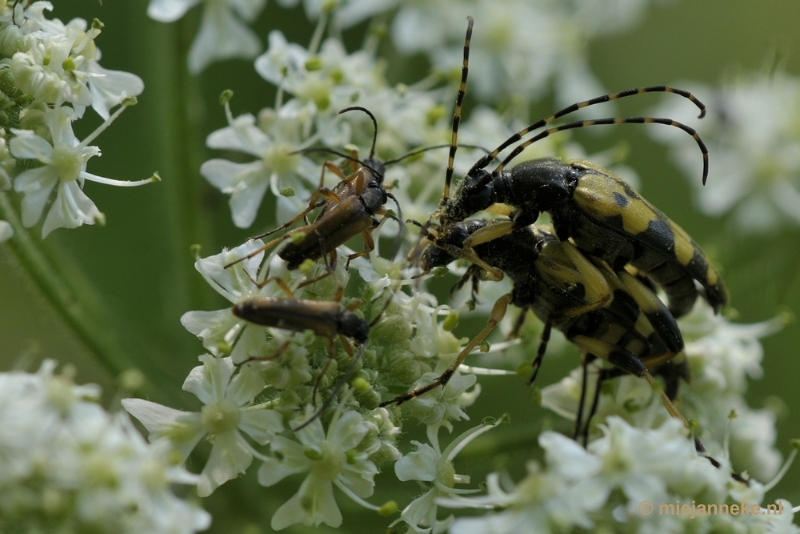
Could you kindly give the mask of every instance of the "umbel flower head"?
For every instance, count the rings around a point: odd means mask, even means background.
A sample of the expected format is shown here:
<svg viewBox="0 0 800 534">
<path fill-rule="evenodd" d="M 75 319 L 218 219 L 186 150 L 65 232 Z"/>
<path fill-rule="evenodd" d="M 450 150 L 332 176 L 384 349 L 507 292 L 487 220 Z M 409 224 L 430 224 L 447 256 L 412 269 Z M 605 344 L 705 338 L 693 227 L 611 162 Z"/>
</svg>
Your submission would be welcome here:
<svg viewBox="0 0 800 534">
<path fill-rule="evenodd" d="M 585 449 L 569 438 L 554 432 L 543 432 L 538 441 L 545 452 L 545 465 L 533 462 L 528 465 L 528 474 L 514 486 L 506 475 L 492 474 L 487 481 L 488 495 L 475 497 L 453 496 L 439 500 L 439 505 L 454 508 L 495 509 L 482 517 L 457 518 L 449 532 L 459 534 L 476 534 L 481 533 L 510 534 L 528 529 L 534 524 L 539 532 L 569 532 L 581 529 L 596 531 L 604 527 L 616 532 L 771 532 L 798 533 L 800 528 L 790 523 L 793 511 L 789 502 L 781 501 L 769 509 L 760 506 L 764 496 L 764 486 L 753 480 L 747 485 L 731 478 L 727 462 L 716 468 L 704 457 L 697 454 L 692 441 L 685 437 L 686 430 L 680 421 L 671 418 L 655 429 L 634 428 L 618 417 L 610 417 L 601 428 L 602 436 Z M 705 505 L 714 504 L 718 512 L 721 506 L 730 512 L 711 513 Z M 693 507 L 690 513 L 681 512 L 683 503 Z M 738 513 L 746 508 L 748 513 Z"/>
<path fill-rule="evenodd" d="M 283 429 L 281 417 L 276 411 L 265 409 L 244 410 L 265 387 L 263 380 L 248 367 L 241 368 L 234 376 L 235 368 L 230 358 L 216 358 L 210 355 L 204 355 L 199 358 L 204 365 L 194 368 L 184 383 L 183 389 L 193 393 L 205 404 L 200 413 L 190 413 L 172 409 L 141 399 L 123 399 L 123 406 L 151 432 L 151 440 L 167 438 L 185 460 L 200 440 L 207 436 L 213 443 L 210 457 L 198 480 L 198 495 L 207 497 L 220 485 L 244 472 L 253 460 L 253 449 L 242 435 L 243 431 L 262 446 Z"/>
<path fill-rule="evenodd" d="M 20 532 L 175 533 L 191 533 L 206 529 L 210 523 L 210 515 L 172 494 L 171 484 L 197 484 L 197 477 L 174 465 L 168 442 L 147 444 L 124 413 L 108 414 L 95 401 L 101 393 L 96 385 L 75 385 L 67 374 L 54 374 L 56 362 L 47 359 L 36 374 L 18 372 L 0 373 L 0 496 L 0 530 Z"/>
<path fill-rule="evenodd" d="M 65 24 L 58 19 L 46 20 L 44 13 L 54 9 L 50 2 L 39 1 L 32 4 L 16 19 L 18 24 L 8 24 L 0 28 L 0 41 L 2 52 L 11 58 L 9 69 L 18 88 L 37 103 L 58 106 L 68 103 L 74 107 L 78 116 L 82 116 L 85 108 L 91 106 L 104 119 L 108 119 L 110 109 L 121 103 L 125 98 L 139 95 L 144 87 L 142 80 L 134 74 L 105 69 L 98 64 L 101 54 L 95 43 L 104 24 L 95 19 L 89 29 L 86 20 L 76 18 Z"/>
</svg>

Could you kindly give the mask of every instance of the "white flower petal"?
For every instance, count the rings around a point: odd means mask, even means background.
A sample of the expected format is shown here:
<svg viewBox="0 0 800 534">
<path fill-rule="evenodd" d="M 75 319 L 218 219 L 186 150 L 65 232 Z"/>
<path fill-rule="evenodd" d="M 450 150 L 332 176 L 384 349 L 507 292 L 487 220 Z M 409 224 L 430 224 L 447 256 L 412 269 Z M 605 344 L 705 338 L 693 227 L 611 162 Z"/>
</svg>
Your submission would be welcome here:
<svg viewBox="0 0 800 534">
<path fill-rule="evenodd" d="M 437 509 L 436 501 L 437 493 L 435 490 L 430 490 L 412 501 L 401 513 L 402 519 L 417 532 L 425 533 L 431 531 L 431 523 L 435 522 Z"/>
<path fill-rule="evenodd" d="M 201 423 L 199 414 L 181 411 L 141 399 L 123 399 L 121 402 L 126 411 L 139 420 L 150 433 L 151 441 L 163 438 L 168 439 L 174 448 L 185 461 L 200 440 L 207 434 Z"/>
<path fill-rule="evenodd" d="M 548 464 L 568 479 L 575 480 L 596 474 L 601 467 L 600 460 L 588 452 L 574 440 L 555 432 L 544 432 L 538 437 L 539 444 L 545 451 Z"/>
<path fill-rule="evenodd" d="M 269 183 L 268 175 L 260 174 L 252 174 L 245 177 L 248 187 L 235 190 L 230 198 L 229 203 L 231 208 L 233 223 L 240 228 L 247 228 L 252 225 L 256 217 Z"/>
<path fill-rule="evenodd" d="M 269 487 L 281 481 L 286 477 L 294 474 L 303 472 L 309 470 L 305 466 L 301 468 L 293 468 L 289 466 L 282 460 L 275 458 L 267 458 L 259 469 L 258 474 L 258 481 L 261 486 Z"/>
<path fill-rule="evenodd" d="M 329 481 L 320 481 L 311 474 L 303 482 L 298 492 L 278 509 L 271 521 L 271 525 L 274 530 L 280 530 L 293 524 L 300 523 L 311 526 L 317 526 L 324 523 L 334 528 L 341 526 L 342 516 L 334 499 L 332 485 Z"/>
<path fill-rule="evenodd" d="M 235 368 L 230 358 L 216 358 L 210 355 L 203 355 L 198 358 L 203 364 L 192 369 L 181 388 L 185 391 L 193 393 L 204 405 L 225 399 L 225 393 Z"/>
<path fill-rule="evenodd" d="M 189 69 L 192 74 L 198 74 L 211 62 L 218 59 L 237 58 L 251 59 L 257 56 L 261 49 L 261 42 L 251 29 L 237 20 L 224 3 L 220 2 L 214 2 L 206 4 L 200 29 L 193 42 L 189 54 Z"/>
<path fill-rule="evenodd" d="M 210 148 L 239 151 L 247 153 L 260 159 L 264 152 L 273 142 L 256 124 L 256 118 L 250 113 L 238 116 L 226 127 L 215 131 L 207 136 L 206 145 Z"/>
<path fill-rule="evenodd" d="M 266 4 L 266 0 L 229 0 L 231 9 L 232 9 L 247 22 L 253 22 Z"/>
<path fill-rule="evenodd" d="M 343 449 L 350 449 L 356 447 L 363 439 L 369 430 L 368 426 L 363 420 L 361 414 L 355 411 L 348 411 L 339 418 L 334 427 L 329 439 L 334 442 L 339 444 Z"/>
<path fill-rule="evenodd" d="M 45 118 L 51 133 L 54 147 L 60 145 L 72 147 L 78 146 L 79 142 L 75 136 L 71 125 L 76 116 L 75 112 L 71 107 L 64 106 L 53 109 L 45 113 Z M 99 154 L 99 150 L 95 147 L 84 147 L 84 150 L 93 150 L 95 154 Z"/>
<path fill-rule="evenodd" d="M 268 458 L 264 463 L 259 470 L 258 475 L 259 484 L 266 487 L 272 486 L 290 475 L 310 470 L 311 462 L 304 454 L 304 447 L 298 443 L 281 436 L 275 436 L 270 445 L 273 452 L 280 454 L 281 459 L 273 458 Z"/>
<path fill-rule="evenodd" d="M 437 463 L 439 456 L 433 448 L 429 445 L 416 442 L 411 442 L 418 446 L 418 450 L 409 453 L 395 463 L 395 473 L 399 480 L 404 481 L 414 480 L 429 481 L 434 481 L 437 477 Z"/>
<path fill-rule="evenodd" d="M 264 256 L 264 252 L 259 252 L 252 257 L 227 268 L 227 265 L 263 248 L 264 243 L 259 240 L 252 240 L 230 250 L 224 250 L 218 254 L 197 260 L 194 267 L 214 289 L 231 302 L 237 302 L 242 298 L 255 295 L 259 293 L 257 285 L 252 281 L 257 275 Z"/>
<path fill-rule="evenodd" d="M 268 358 L 272 356 L 275 350 L 273 345 L 268 341 L 266 328 L 261 326 L 241 321 L 243 324 L 240 335 L 235 340 L 235 344 L 230 355 L 232 360 L 236 364 L 241 364 L 253 358 L 258 359 Z"/>
<path fill-rule="evenodd" d="M 105 69 L 95 61 L 89 64 L 88 71 L 96 75 L 89 78 L 89 86 L 92 97 L 92 108 L 104 119 L 109 119 L 109 110 L 120 103 L 128 96 L 137 96 L 143 92 L 144 86 L 142 79 L 134 74 L 122 71 L 116 71 Z"/>
<path fill-rule="evenodd" d="M 230 308 L 216 311 L 193 311 L 185 313 L 181 318 L 181 324 L 191 333 L 202 339 L 204 347 L 216 356 L 221 356 L 220 347 L 229 347 L 240 327 L 241 321 L 231 313 Z"/>
<path fill-rule="evenodd" d="M 314 447 L 326 440 L 326 438 L 322 423 L 320 421 L 318 417 L 310 423 L 295 433 L 296 438 L 305 446 Z M 302 422 L 313 415 L 313 410 L 309 409 L 303 418 L 298 420 L 297 422 Z M 298 425 L 292 425 L 293 427 Z"/>
<path fill-rule="evenodd" d="M 201 167 L 200 172 L 210 183 L 224 192 L 233 194 L 229 200 L 234 224 L 240 228 L 247 228 L 253 223 L 269 183 L 270 175 L 261 161 L 257 161 L 245 164 L 239 164 L 220 159 L 213 159 L 205 162 Z"/>
<path fill-rule="evenodd" d="M 238 372 L 229 383 L 224 397 L 231 400 L 241 407 L 251 403 L 254 398 L 264 389 L 265 383 L 258 373 L 248 366 L 244 366 L 239 368 Z"/>
<path fill-rule="evenodd" d="M 46 140 L 29 130 L 21 130 L 11 129 L 15 136 L 9 143 L 9 149 L 12 155 L 19 159 L 35 159 L 44 163 L 50 163 L 53 150 L 52 145 Z"/>
<path fill-rule="evenodd" d="M 91 199 L 85 195 L 76 182 L 68 182 L 60 184 L 56 199 L 50 209 L 44 223 L 41 236 L 45 237 L 56 228 L 74 228 L 86 224 L 93 224 L 103 217 Z"/>
<path fill-rule="evenodd" d="M 203 497 L 208 496 L 221 484 L 244 473 L 252 461 L 252 456 L 238 431 L 232 431 L 215 435 L 211 454 L 208 461 L 201 474 L 201 479 L 198 485 L 198 496 Z"/>
<path fill-rule="evenodd" d="M 273 410 L 243 410 L 242 417 L 238 429 L 248 435 L 259 444 L 264 445 L 270 441 L 275 435 L 284 429 L 281 414 Z"/>
<path fill-rule="evenodd" d="M 31 227 L 40 219 L 48 199 L 53 189 L 58 182 L 58 177 L 55 171 L 52 167 L 46 166 L 22 172 L 16 179 L 14 186 L 15 190 L 24 194 L 22 202 L 22 222 L 25 227 Z"/>
<path fill-rule="evenodd" d="M 172 427 L 181 416 L 191 415 L 190 412 L 185 412 L 161 405 L 147 400 L 134 398 L 121 399 L 121 404 L 126 411 L 140 421 L 145 428 L 150 432 L 162 432 Z"/>
<path fill-rule="evenodd" d="M 255 60 L 255 70 L 267 81 L 277 86 L 287 77 L 295 78 L 300 73 L 305 73 L 305 64 L 309 57 L 308 51 L 295 43 L 288 43 L 281 31 L 274 30 L 268 35 L 269 49 Z"/>
<path fill-rule="evenodd" d="M 14 234 L 13 229 L 9 223 L 5 221 L 0 220 L 0 243 L 1 243 L 13 237 Z"/>
<path fill-rule="evenodd" d="M 347 488 L 359 497 L 370 497 L 374 491 L 374 476 L 378 473 L 378 469 L 373 462 L 366 459 L 366 455 L 362 453 L 360 458 L 353 460 L 349 460 L 343 464 L 342 471 L 337 480 L 339 484 Z"/>
<path fill-rule="evenodd" d="M 222 159 L 213 159 L 202 163 L 200 170 L 201 175 L 212 185 L 224 193 L 232 193 L 241 182 L 249 175 L 260 172 L 264 172 L 264 167 L 262 163 L 258 161 L 247 163 L 236 163 Z M 220 147 L 211 147 L 214 148 L 222 148 Z"/>
<path fill-rule="evenodd" d="M 193 6 L 200 2 L 200 0 L 152 0 L 148 6 L 147 13 L 150 18 L 162 22 L 174 22 L 180 18 Z"/>
</svg>

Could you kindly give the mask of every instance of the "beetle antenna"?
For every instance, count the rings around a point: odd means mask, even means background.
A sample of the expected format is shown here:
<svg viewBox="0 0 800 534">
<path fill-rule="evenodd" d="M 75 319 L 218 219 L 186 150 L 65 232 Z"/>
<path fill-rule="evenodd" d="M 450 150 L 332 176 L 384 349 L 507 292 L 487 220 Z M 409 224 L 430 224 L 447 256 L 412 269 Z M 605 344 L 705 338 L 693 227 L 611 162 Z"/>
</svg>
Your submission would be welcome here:
<svg viewBox="0 0 800 534">
<path fill-rule="evenodd" d="M 403 160 L 434 149 L 445 148 L 451 147 L 450 143 L 449 144 L 436 145 L 415 150 L 404 155 L 384 162 L 384 165 L 388 165 L 397 163 Z M 457 147 L 472 149 L 481 150 L 487 154 L 489 154 L 489 150 L 482 146 L 469 144 L 458 144 Z"/>
<path fill-rule="evenodd" d="M 393 245 L 390 257 L 393 261 L 399 251 L 405 231 L 405 225 L 403 221 L 402 213 L 399 201 L 397 199 L 392 193 L 387 193 L 387 197 L 392 199 L 396 205 L 398 212 L 398 216 L 394 218 L 397 222 L 399 226 L 398 236 L 395 239 L 395 244 Z"/>
<path fill-rule="evenodd" d="M 706 113 L 706 106 L 690 92 L 670 86 L 660 85 L 632 88 L 620 92 L 606 94 L 584 101 L 575 103 L 560 110 L 550 116 L 540 120 L 520 130 L 511 136 L 494 150 L 482 158 L 470 169 L 469 174 L 488 166 L 491 161 L 495 160 L 501 151 L 513 144 L 521 140 L 524 135 L 541 128 L 559 118 L 587 107 L 615 100 L 647 93 L 662 92 L 676 94 L 691 101 L 701 110 L 698 118 L 703 118 Z"/>
<path fill-rule="evenodd" d="M 465 93 L 468 75 L 469 54 L 470 44 L 474 20 L 471 16 L 469 16 L 463 51 L 462 72 L 460 84 L 453 118 L 452 127 L 451 141 L 445 180 L 445 184 L 442 203 L 446 202 L 449 197 L 450 187 L 454 170 L 454 161 L 457 149 L 457 145 L 458 129 L 460 124 Z"/>
<path fill-rule="evenodd" d="M 375 153 L 377 136 L 378 130 L 378 125 L 377 120 L 371 111 L 363 107 L 359 106 L 353 106 L 342 109 L 337 114 L 342 114 L 351 111 L 361 111 L 368 115 L 372 121 L 374 128 L 373 135 L 372 144 L 368 159 L 373 159 Z"/>
<path fill-rule="evenodd" d="M 555 133 L 566 130 L 603 125 L 634 124 L 660 124 L 678 128 L 691 135 L 698 145 L 703 157 L 703 165 L 702 182 L 704 186 L 707 180 L 709 166 L 708 159 L 708 149 L 696 130 L 680 122 L 667 118 L 641 117 L 613 117 L 609 118 L 576 121 L 550 128 L 519 144 L 514 149 L 491 173 L 492 177 L 496 176 L 517 156 L 528 146 Z"/>
<path fill-rule="evenodd" d="M 381 174 L 378 171 L 368 164 L 361 160 L 350 155 L 325 147 L 311 147 L 294 151 L 287 153 L 290 155 L 312 153 L 329 153 L 353 162 L 357 163 L 371 171 L 371 172 L 377 176 Z"/>
</svg>

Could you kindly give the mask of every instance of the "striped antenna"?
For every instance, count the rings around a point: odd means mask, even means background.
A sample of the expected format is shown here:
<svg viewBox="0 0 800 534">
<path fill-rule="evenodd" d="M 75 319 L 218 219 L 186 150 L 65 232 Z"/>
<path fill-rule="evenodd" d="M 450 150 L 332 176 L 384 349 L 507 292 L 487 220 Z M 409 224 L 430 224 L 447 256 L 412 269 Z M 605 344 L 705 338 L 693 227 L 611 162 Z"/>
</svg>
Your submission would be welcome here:
<svg viewBox="0 0 800 534">
<path fill-rule="evenodd" d="M 702 182 L 705 186 L 708 174 L 708 149 L 696 130 L 682 123 L 666 118 L 640 117 L 631 117 L 625 118 L 614 117 L 600 119 L 576 121 L 550 128 L 519 144 L 514 149 L 491 173 L 492 178 L 499 175 L 503 168 L 508 164 L 528 146 L 555 133 L 566 130 L 602 125 L 637 124 L 660 124 L 679 128 L 693 137 L 702 152 L 703 164 Z"/>
<path fill-rule="evenodd" d="M 469 15 L 463 51 L 462 74 L 453 118 L 450 150 L 448 159 L 442 203 L 443 204 L 448 200 L 451 182 L 454 170 L 454 161 L 457 149 L 457 145 L 458 129 L 460 124 L 464 97 L 466 92 L 466 87 L 468 75 L 469 51 L 474 19 Z"/>
<path fill-rule="evenodd" d="M 664 85 L 652 86 L 632 88 L 624 91 L 603 95 L 565 107 L 548 117 L 540 120 L 515 133 L 490 153 L 478 160 L 469 171 L 470 174 L 487 167 L 492 161 L 496 159 L 500 152 L 511 145 L 521 140 L 524 135 L 547 125 L 559 118 L 587 107 L 645 93 L 663 92 L 676 94 L 689 100 L 701 110 L 698 118 L 703 118 L 706 113 L 706 106 L 690 92 L 680 89 Z M 578 126 L 570 126 L 575 129 Z M 506 161 L 501 167 L 505 165 Z"/>
</svg>

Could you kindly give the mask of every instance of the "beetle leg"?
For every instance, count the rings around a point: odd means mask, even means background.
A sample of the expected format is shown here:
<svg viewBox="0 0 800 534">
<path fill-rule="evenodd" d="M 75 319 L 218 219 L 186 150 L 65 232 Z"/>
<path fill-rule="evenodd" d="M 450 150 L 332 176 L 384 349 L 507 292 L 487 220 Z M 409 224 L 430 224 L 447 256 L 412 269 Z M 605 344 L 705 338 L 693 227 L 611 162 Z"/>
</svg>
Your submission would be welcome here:
<svg viewBox="0 0 800 534">
<path fill-rule="evenodd" d="M 319 196 L 324 196 L 328 200 L 333 200 L 329 195 L 333 193 L 324 186 L 324 180 L 326 169 L 330 170 L 344 179 L 344 176 L 338 168 L 331 163 L 326 161 L 323 165 L 320 177 L 319 185 L 310 199 L 306 209 L 291 220 L 276 228 L 267 232 L 250 239 L 259 239 L 270 235 L 284 229 L 287 229 L 301 219 L 305 219 L 308 214 L 316 208 L 324 206 L 326 201 Z M 332 195 L 337 199 L 335 200 L 338 204 L 338 197 Z"/>
<path fill-rule="evenodd" d="M 403 221 L 402 211 L 398 199 L 392 194 L 387 192 L 387 197 L 393 200 L 397 208 L 397 217 L 392 217 L 398 224 L 399 228 L 398 233 L 392 248 L 389 259 L 394 260 L 402 244 L 405 231 L 405 224 Z"/>
<path fill-rule="evenodd" d="M 401 404 L 419 396 L 440 386 L 444 387 L 452 377 L 460 365 L 473 349 L 481 343 L 504 317 L 508 304 L 511 300 L 511 293 L 501 296 L 496 302 L 486 326 L 480 333 L 476 335 L 458 355 L 449 368 L 430 384 L 420 387 L 389 401 L 382 402 L 379 406 L 384 407 L 394 403 Z"/>
<path fill-rule="evenodd" d="M 275 282 L 279 287 L 291 300 L 295 299 L 294 295 L 289 287 L 284 280 L 276 276 L 277 277 L 272 277 L 265 280 L 261 283 L 257 284 L 259 289 L 264 287 L 271 282 Z"/>
<path fill-rule="evenodd" d="M 358 252 L 348 255 L 346 265 L 346 269 L 348 268 L 351 261 L 359 257 L 365 256 L 371 252 L 375 249 L 375 244 L 370 232 L 365 230 L 361 233 L 365 248 Z"/>
<path fill-rule="evenodd" d="M 509 335 L 510 338 L 515 339 L 519 337 L 519 333 L 524 323 L 527 314 L 528 308 L 522 308 L 519 315 Z"/>
<path fill-rule="evenodd" d="M 465 259 L 478 266 L 486 272 L 487 279 L 495 281 L 499 281 L 503 279 L 504 275 L 502 271 L 492 266 L 479 257 L 474 250 L 475 247 L 501 237 L 511 232 L 514 225 L 513 221 L 507 220 L 503 220 L 486 226 L 477 230 L 464 241 L 462 248 L 451 246 L 442 247 L 455 256 Z"/>
<path fill-rule="evenodd" d="M 588 365 L 595 359 L 595 355 L 584 353 L 582 355 L 582 372 L 581 389 L 573 432 L 572 439 L 577 441 L 579 433 L 583 427 L 582 423 L 585 399 L 587 390 L 588 374 Z M 592 415 L 591 413 L 586 423 L 587 428 Z"/>
<path fill-rule="evenodd" d="M 585 289 L 585 299 L 589 303 L 585 305 L 569 309 L 559 314 L 559 317 L 566 318 L 576 317 L 584 314 L 604 306 L 609 303 L 612 297 L 612 292 L 607 279 L 599 269 L 592 263 L 568 241 L 562 241 L 561 245 L 565 253 L 569 259 L 578 270 L 582 277 L 582 283 Z"/>
<path fill-rule="evenodd" d="M 252 361 L 265 361 L 274 360 L 280 357 L 285 352 L 291 342 L 288 340 L 283 343 L 273 355 L 269 356 L 252 356 L 245 360 L 234 365 L 238 367 Z"/>
<path fill-rule="evenodd" d="M 291 429 L 296 432 L 304 428 L 316 419 L 332 404 L 341 388 L 346 383 L 362 356 L 365 348 L 363 345 L 359 349 L 359 351 L 352 360 L 350 364 L 342 375 L 331 393 L 319 409 L 312 416 L 297 427 Z"/>
<path fill-rule="evenodd" d="M 312 392 L 312 405 L 316 410 L 316 398 L 322 379 L 330 367 L 332 361 L 334 361 L 336 353 L 333 338 L 329 338 L 328 341 L 328 358 L 319 373 L 315 382 Z"/>
<path fill-rule="evenodd" d="M 582 336 L 575 336 L 572 340 L 578 347 L 607 361 L 618 368 L 645 379 L 659 396 L 663 404 L 671 416 L 682 421 L 685 426 L 689 427 L 688 423 L 662 389 L 655 381 L 642 361 L 631 352 L 619 346 L 611 344 L 601 340 Z"/>
<path fill-rule="evenodd" d="M 303 232 L 304 228 L 301 228 L 283 235 L 271 241 L 254 251 L 223 266 L 226 269 L 234 265 L 251 258 L 261 253 L 274 247 L 283 241 L 288 239 L 299 232 Z"/>
<path fill-rule="evenodd" d="M 598 372 L 592 404 L 583 429 L 582 438 L 584 449 L 588 443 L 588 439 L 592 418 L 596 415 L 599 404 L 600 395 L 601 395 L 603 382 L 614 375 L 620 369 L 614 368 L 600 368 Z M 594 359 L 596 356 L 592 355 L 588 355 Z"/>
<path fill-rule="evenodd" d="M 513 207 L 503 203 L 498 203 L 490 206 L 483 211 L 498 215 L 509 216 L 513 213 L 514 209 Z"/>
<path fill-rule="evenodd" d="M 536 378 L 540 369 L 550 337 L 552 327 L 552 323 L 549 318 L 545 323 L 541 336 L 540 343 L 535 357 L 532 362 L 532 367 L 533 369 L 531 377 L 528 382 L 528 386 L 532 385 Z"/>
<path fill-rule="evenodd" d="M 347 339 L 346 337 L 340 335 L 339 338 L 343 348 L 348 355 L 348 356 L 352 357 L 354 353 L 353 346 Z"/>
<path fill-rule="evenodd" d="M 322 254 L 326 269 L 324 273 L 315 277 L 304 281 L 297 286 L 298 289 L 314 284 L 324 279 L 329 276 L 332 276 L 336 282 L 337 286 L 337 291 L 333 300 L 340 301 L 344 293 L 344 287 L 335 274 L 336 258 L 337 258 L 335 249 L 330 252 L 330 259 L 327 254 Z"/>
</svg>

